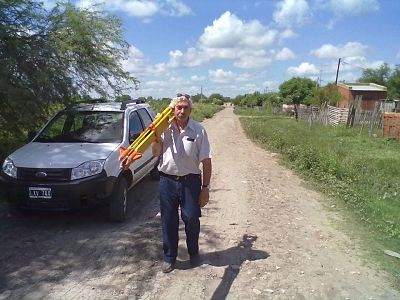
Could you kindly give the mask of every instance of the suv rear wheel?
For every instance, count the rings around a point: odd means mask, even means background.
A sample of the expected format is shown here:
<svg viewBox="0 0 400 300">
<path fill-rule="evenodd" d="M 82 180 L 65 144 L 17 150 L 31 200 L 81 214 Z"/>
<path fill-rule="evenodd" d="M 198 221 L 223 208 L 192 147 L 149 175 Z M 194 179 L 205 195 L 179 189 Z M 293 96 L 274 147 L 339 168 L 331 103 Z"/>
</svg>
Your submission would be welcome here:
<svg viewBox="0 0 400 300">
<path fill-rule="evenodd" d="M 128 183 L 126 178 L 125 177 L 121 177 L 118 182 L 111 197 L 110 202 L 110 220 L 114 222 L 122 222 L 126 220 L 127 214 L 127 201 Z"/>
</svg>

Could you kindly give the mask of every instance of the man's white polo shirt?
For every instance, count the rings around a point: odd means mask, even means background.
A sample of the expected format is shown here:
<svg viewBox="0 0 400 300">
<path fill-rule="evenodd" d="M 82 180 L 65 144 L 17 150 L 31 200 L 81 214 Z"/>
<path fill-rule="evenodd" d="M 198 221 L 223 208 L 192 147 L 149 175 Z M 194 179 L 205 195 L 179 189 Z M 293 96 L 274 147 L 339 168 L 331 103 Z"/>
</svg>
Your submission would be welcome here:
<svg viewBox="0 0 400 300">
<path fill-rule="evenodd" d="M 160 163 L 158 168 L 160 172 L 172 175 L 183 176 L 189 174 L 200 174 L 201 172 L 199 166 L 201 161 L 207 158 L 211 158 L 211 150 L 207 134 L 203 126 L 199 123 L 191 119 L 190 118 L 185 128 L 180 132 L 175 122 L 173 122 L 165 132 L 161 136 L 163 147 Z"/>
</svg>

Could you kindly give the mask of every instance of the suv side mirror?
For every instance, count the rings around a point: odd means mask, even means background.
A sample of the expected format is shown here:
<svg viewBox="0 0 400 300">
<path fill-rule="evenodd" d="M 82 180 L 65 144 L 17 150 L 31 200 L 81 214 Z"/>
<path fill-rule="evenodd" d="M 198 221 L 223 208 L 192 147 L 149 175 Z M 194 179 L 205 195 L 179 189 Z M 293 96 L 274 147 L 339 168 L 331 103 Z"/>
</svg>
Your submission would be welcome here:
<svg viewBox="0 0 400 300">
<path fill-rule="evenodd" d="M 37 132 L 35 131 L 28 131 L 28 133 L 27 138 L 29 142 L 33 140 L 32 139 L 36 136 Z"/>
</svg>

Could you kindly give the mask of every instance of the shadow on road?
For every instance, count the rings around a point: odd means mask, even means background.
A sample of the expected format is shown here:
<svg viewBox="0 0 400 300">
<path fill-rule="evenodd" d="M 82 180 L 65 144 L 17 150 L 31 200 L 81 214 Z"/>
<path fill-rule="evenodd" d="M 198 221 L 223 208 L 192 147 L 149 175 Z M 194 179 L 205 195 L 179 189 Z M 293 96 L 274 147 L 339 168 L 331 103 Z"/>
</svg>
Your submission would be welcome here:
<svg viewBox="0 0 400 300">
<path fill-rule="evenodd" d="M 87 278 L 103 277 L 117 266 L 127 269 L 127 272 L 136 272 L 138 277 L 147 278 L 154 275 L 155 269 L 151 267 L 160 257 L 162 251 L 159 219 L 154 217 L 158 211 L 158 182 L 145 179 L 133 188 L 129 193 L 128 213 L 129 217 L 125 223 L 111 223 L 108 219 L 108 209 L 104 207 L 96 210 L 87 210 L 71 213 L 33 213 L 27 216 L 12 217 L 2 211 L 0 217 L 0 297 L 5 290 L 13 298 L 17 299 L 28 292 L 39 290 L 40 285 L 48 283 L 53 284 L 62 282 L 67 278 L 82 283 L 89 280 L 87 285 L 97 285 Z"/>
<path fill-rule="evenodd" d="M 254 261 L 268 258 L 270 255 L 264 251 L 252 249 L 254 243 L 258 237 L 254 235 L 244 234 L 242 240 L 237 246 L 229 248 L 225 250 L 202 255 L 202 263 L 219 267 L 226 266 L 223 277 L 219 285 L 215 291 L 211 299 L 225 299 L 235 279 L 238 275 L 242 264 L 246 261 Z M 177 261 L 176 268 L 182 270 L 191 268 L 188 262 Z"/>
</svg>

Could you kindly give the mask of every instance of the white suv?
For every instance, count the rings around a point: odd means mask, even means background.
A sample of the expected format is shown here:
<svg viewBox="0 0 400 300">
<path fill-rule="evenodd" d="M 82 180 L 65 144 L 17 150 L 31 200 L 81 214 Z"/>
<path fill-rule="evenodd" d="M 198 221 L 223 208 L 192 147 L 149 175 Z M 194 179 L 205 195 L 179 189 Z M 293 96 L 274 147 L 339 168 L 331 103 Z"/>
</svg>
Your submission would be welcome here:
<svg viewBox="0 0 400 300">
<path fill-rule="evenodd" d="M 155 115 L 149 105 L 138 100 L 124 102 L 115 102 L 80 104 L 59 112 L 33 137 L 31 141 L 8 156 L 3 163 L 0 179 L 7 188 L 7 198 L 12 206 L 25 210 L 66 210 L 77 209 L 94 202 L 109 201 L 110 207 L 110 220 L 115 221 L 122 221 L 126 220 L 127 196 L 127 191 L 146 175 L 156 171 L 157 158 L 153 156 L 150 149 L 146 150 L 140 159 L 131 164 L 128 170 L 121 170 L 119 162 L 119 146 L 127 147 L 154 119 Z"/>
</svg>

